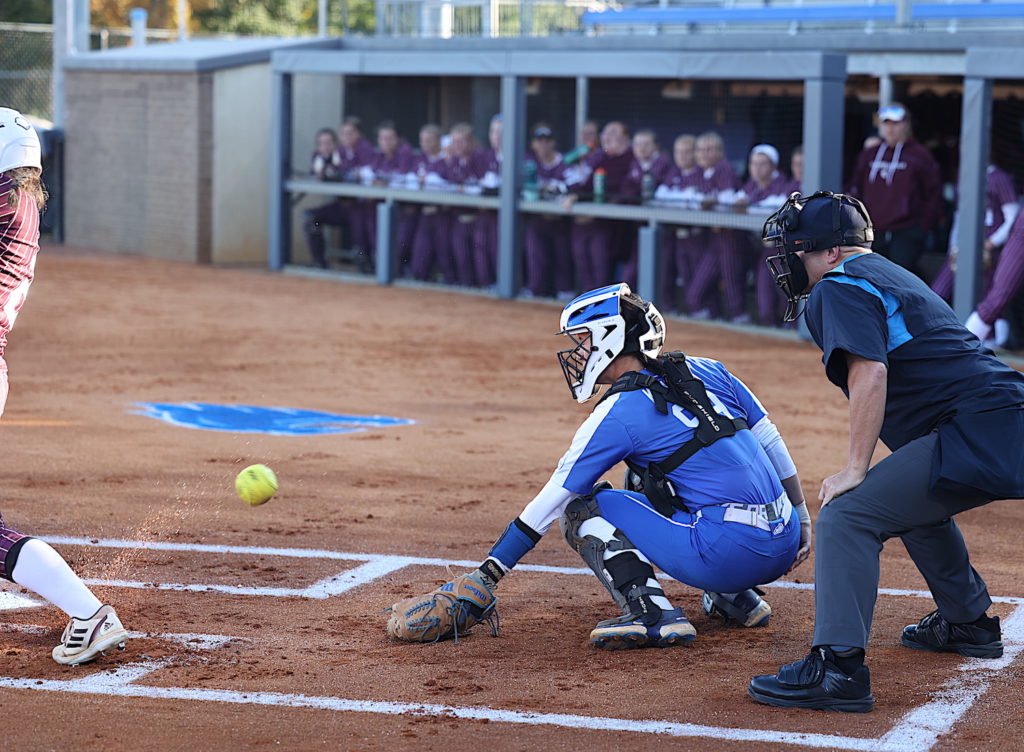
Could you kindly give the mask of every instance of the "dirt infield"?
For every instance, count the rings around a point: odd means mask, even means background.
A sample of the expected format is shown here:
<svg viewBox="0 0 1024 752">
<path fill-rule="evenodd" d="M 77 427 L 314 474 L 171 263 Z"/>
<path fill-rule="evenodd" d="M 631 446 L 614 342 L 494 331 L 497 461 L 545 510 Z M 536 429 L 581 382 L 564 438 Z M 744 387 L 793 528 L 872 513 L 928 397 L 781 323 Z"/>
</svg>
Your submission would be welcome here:
<svg viewBox="0 0 1024 752">
<path fill-rule="evenodd" d="M 748 678 L 803 655 L 814 617 L 810 562 L 767 594 L 776 614 L 766 629 L 741 631 L 704 618 L 694 589 L 667 583 L 699 631 L 693 646 L 606 654 L 587 647 L 589 629 L 616 608 L 557 535 L 548 535 L 500 587 L 502 634 L 494 640 L 480 627 L 457 645 L 403 646 L 385 640 L 381 608 L 446 579 L 445 562 L 475 562 L 544 482 L 589 408 L 573 404 L 555 362 L 557 307 L 434 291 L 378 287 L 241 270 L 213 269 L 49 247 L 40 254 L 36 281 L 7 350 L 12 390 L 4 420 L 3 515 L 11 526 L 51 539 L 139 636 L 122 652 L 77 670 L 58 666 L 47 656 L 65 620 L 50 607 L 15 607 L 0 613 L 0 704 L 6 717 L 33 720 L 6 726 L 5 743 L 12 749 L 403 749 L 586 750 L 830 748 L 876 750 L 1017 749 L 1024 685 L 1017 654 L 1024 639 L 1024 557 L 1019 549 L 1024 507 L 1004 501 L 962 516 L 964 534 L 1008 624 L 1008 658 L 987 664 L 905 650 L 898 645 L 898 629 L 933 609 L 923 582 L 898 542 L 883 552 L 882 588 L 869 658 L 878 702 L 874 713 L 860 716 L 776 710 L 755 704 L 744 694 Z M 722 360 L 761 397 L 789 444 L 810 497 L 846 461 L 846 401 L 823 377 L 818 353 L 811 345 L 670 321 L 668 346 Z M 409 419 L 416 423 L 341 434 L 294 436 L 190 429 L 135 413 L 140 402 L 262 406 Z M 264 507 L 249 508 L 233 495 L 233 475 L 253 461 L 269 464 L 282 480 L 280 494 Z"/>
</svg>

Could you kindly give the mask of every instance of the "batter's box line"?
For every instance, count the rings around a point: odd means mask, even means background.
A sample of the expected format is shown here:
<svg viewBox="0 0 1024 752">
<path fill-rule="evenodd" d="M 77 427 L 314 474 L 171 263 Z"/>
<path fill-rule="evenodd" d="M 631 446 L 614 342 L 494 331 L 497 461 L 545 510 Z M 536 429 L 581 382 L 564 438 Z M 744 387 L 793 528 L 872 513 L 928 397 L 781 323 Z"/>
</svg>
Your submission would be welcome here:
<svg viewBox="0 0 1024 752">
<path fill-rule="evenodd" d="M 129 664 L 83 678 L 65 681 L 7 677 L 0 677 L 0 687 L 20 690 L 62 692 L 120 697 L 217 702 L 242 705 L 308 708 L 339 712 L 356 712 L 398 716 L 425 716 L 606 732 L 615 732 L 747 742 L 777 743 L 803 747 L 882 752 L 926 752 L 955 725 L 988 688 L 990 679 L 981 677 L 981 668 L 990 674 L 1003 670 L 1016 658 L 1024 645 L 1024 605 L 1018 605 L 1004 625 L 1004 636 L 1007 646 L 1002 659 L 995 661 L 969 660 L 959 667 L 960 679 L 954 677 L 925 705 L 906 714 L 883 736 L 875 738 L 770 730 L 720 727 L 655 720 L 640 720 L 553 713 L 539 713 L 491 708 L 349 699 L 327 696 L 182 687 L 159 687 L 136 684 L 138 680 L 171 663 L 173 659 L 167 658 Z M 217 647 L 237 638 L 213 635 L 165 635 L 185 639 L 206 638 L 210 647 Z"/>
<path fill-rule="evenodd" d="M 285 597 L 299 597 L 321 599 L 337 595 L 409 566 L 448 567 L 473 569 L 480 565 L 477 561 L 394 555 L 341 552 L 332 550 L 170 542 L 166 541 L 142 541 L 123 539 L 101 539 L 66 536 L 50 536 L 46 538 L 51 544 L 99 548 L 132 549 L 266 556 L 305 559 L 318 559 L 365 562 L 355 568 L 323 579 L 305 588 L 276 588 L 272 587 L 142 582 L 120 580 L 86 579 L 89 585 L 131 588 Z M 515 570 L 568 575 L 593 575 L 590 569 L 542 565 L 518 564 Z M 930 591 L 887 588 L 879 588 L 880 595 L 903 597 L 932 598 Z M 813 590 L 813 583 L 779 581 L 762 585 L 769 588 Z M 1024 597 L 994 596 L 993 602 L 1017 605 L 1024 604 Z"/>
</svg>

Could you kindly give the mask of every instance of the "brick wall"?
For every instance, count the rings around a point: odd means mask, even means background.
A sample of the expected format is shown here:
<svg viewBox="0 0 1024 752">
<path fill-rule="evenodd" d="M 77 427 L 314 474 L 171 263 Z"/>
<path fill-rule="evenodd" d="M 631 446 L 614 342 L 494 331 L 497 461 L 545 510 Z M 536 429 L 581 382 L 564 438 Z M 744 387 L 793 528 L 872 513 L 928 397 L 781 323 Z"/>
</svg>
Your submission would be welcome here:
<svg viewBox="0 0 1024 752">
<path fill-rule="evenodd" d="M 69 242 L 111 251 L 193 262 L 208 262 L 211 257 L 212 110 L 213 74 L 68 71 L 66 82 L 66 234 Z"/>
</svg>

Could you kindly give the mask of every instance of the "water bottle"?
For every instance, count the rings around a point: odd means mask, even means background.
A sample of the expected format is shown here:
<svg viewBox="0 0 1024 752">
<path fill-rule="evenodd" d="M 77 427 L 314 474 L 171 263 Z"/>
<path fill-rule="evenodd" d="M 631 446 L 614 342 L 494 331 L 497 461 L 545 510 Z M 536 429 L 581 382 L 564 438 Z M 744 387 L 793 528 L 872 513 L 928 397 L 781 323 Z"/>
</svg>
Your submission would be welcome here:
<svg viewBox="0 0 1024 752">
<path fill-rule="evenodd" d="M 563 156 L 563 163 L 566 165 L 570 165 L 580 160 L 588 154 L 591 150 L 591 146 L 585 143 L 572 150 Z"/>
<path fill-rule="evenodd" d="M 599 168 L 594 172 L 593 179 L 594 203 L 603 203 L 605 199 L 606 171 L 604 168 Z"/>
<path fill-rule="evenodd" d="M 641 186 L 641 194 L 642 200 L 645 204 L 653 199 L 655 191 L 655 183 L 654 176 L 649 172 L 645 172 L 642 177 Z"/>
<path fill-rule="evenodd" d="M 524 200 L 531 201 L 539 200 L 539 188 L 537 182 L 537 165 L 535 161 L 530 160 L 525 162 L 524 167 L 525 176 L 523 192 Z"/>
</svg>

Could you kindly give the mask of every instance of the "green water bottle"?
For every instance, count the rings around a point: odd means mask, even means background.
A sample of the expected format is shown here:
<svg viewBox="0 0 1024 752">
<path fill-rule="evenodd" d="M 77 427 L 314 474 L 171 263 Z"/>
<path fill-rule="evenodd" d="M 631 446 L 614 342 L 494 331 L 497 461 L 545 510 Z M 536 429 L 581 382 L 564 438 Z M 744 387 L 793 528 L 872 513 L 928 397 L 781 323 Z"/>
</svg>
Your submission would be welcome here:
<svg viewBox="0 0 1024 752">
<path fill-rule="evenodd" d="M 537 165 L 535 161 L 530 160 L 525 162 L 524 167 L 525 178 L 524 179 L 523 198 L 527 201 L 538 201 L 540 196 L 537 181 Z"/>
<path fill-rule="evenodd" d="M 594 172 L 593 183 L 594 203 L 602 203 L 605 201 L 606 171 L 604 168 L 599 168 Z"/>
<path fill-rule="evenodd" d="M 588 144 L 584 143 L 569 152 L 563 156 L 563 163 L 567 165 L 571 165 L 585 157 L 593 148 Z"/>
</svg>

